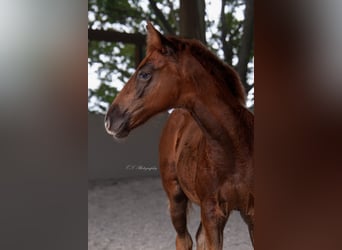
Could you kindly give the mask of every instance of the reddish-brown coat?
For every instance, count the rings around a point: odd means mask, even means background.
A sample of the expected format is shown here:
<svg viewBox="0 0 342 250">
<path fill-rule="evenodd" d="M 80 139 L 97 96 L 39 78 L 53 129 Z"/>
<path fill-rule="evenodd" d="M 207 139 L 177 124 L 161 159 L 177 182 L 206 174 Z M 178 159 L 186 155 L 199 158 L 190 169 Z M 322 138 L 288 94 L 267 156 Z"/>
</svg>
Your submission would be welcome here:
<svg viewBox="0 0 342 250">
<path fill-rule="evenodd" d="M 186 215 L 189 201 L 198 204 L 201 208 L 201 222 L 196 236 L 198 249 L 222 249 L 223 239 L 223 230 L 231 210 L 239 210 L 248 225 L 252 240 L 254 229 L 254 196 L 253 135 L 254 117 L 245 107 L 245 94 L 237 73 L 229 66 L 220 61 L 217 57 L 197 41 L 177 38 L 166 38 L 156 31 L 152 25 L 148 24 L 147 54 L 132 77 L 110 107 L 106 116 L 106 128 L 108 132 L 116 137 L 128 136 L 129 131 L 147 121 L 150 117 L 170 108 L 176 108 L 167 121 L 160 142 L 160 171 L 164 188 L 169 199 L 171 220 L 177 232 L 176 249 L 192 249 L 192 240 L 186 226 Z"/>
</svg>

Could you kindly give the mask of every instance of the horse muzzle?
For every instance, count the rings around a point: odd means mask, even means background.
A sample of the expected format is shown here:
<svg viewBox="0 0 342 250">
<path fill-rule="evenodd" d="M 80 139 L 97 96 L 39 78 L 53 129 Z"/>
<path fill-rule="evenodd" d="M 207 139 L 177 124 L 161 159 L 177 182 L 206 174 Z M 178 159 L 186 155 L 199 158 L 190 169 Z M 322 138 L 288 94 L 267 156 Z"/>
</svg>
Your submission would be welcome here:
<svg viewBox="0 0 342 250">
<path fill-rule="evenodd" d="M 128 110 L 122 111 L 118 105 L 112 105 L 106 114 L 104 124 L 105 122 L 105 128 L 108 134 L 109 134 L 116 138 L 122 138 L 127 137 L 130 131 L 129 126 L 130 114 L 126 111 Z"/>
</svg>

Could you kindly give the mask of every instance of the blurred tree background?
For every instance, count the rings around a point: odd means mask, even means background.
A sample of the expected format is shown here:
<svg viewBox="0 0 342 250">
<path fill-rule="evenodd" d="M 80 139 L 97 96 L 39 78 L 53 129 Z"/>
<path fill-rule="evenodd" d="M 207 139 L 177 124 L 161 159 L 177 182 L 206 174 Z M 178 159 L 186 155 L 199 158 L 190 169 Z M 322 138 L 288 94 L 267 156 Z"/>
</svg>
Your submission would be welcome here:
<svg viewBox="0 0 342 250">
<path fill-rule="evenodd" d="M 150 20 L 164 35 L 178 35 L 183 37 L 199 39 L 223 60 L 234 67 L 238 72 L 248 94 L 247 106 L 253 109 L 254 103 L 254 55 L 253 44 L 254 0 L 122 0 L 88 0 L 88 70 L 96 73 L 96 79 L 88 79 L 98 84 L 88 87 L 88 108 L 90 112 L 104 113 L 122 86 L 134 72 L 135 68 L 144 56 L 145 48 L 146 20 Z M 216 13 L 215 19 L 212 16 L 212 12 Z"/>
</svg>

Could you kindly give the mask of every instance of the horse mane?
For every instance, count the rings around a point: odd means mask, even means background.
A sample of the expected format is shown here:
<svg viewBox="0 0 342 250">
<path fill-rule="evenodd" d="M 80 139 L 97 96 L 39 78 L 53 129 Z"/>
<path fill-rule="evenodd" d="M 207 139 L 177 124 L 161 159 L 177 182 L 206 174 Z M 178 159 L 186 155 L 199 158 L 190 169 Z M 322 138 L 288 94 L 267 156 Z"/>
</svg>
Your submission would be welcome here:
<svg viewBox="0 0 342 250">
<path fill-rule="evenodd" d="M 213 78 L 217 80 L 218 83 L 223 85 L 227 87 L 232 95 L 243 105 L 245 105 L 246 99 L 246 93 L 239 76 L 235 70 L 231 66 L 224 62 L 220 59 L 212 52 L 199 41 L 194 39 L 184 39 L 173 37 L 167 37 L 167 39 L 170 43 L 171 49 L 175 50 L 175 52 L 184 50 L 188 48 L 190 52 L 203 67 L 205 69 L 210 73 Z"/>
</svg>

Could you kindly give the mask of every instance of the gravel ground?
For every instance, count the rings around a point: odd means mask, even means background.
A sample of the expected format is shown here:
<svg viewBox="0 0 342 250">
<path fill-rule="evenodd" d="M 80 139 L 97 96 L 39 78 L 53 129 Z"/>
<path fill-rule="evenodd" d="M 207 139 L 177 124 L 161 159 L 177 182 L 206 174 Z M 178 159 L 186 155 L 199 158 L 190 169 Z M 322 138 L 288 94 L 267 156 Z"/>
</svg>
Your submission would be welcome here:
<svg viewBox="0 0 342 250">
<path fill-rule="evenodd" d="M 167 207 L 167 200 L 159 178 L 143 178 L 139 179 L 105 181 L 89 184 L 88 197 L 88 250 L 159 250 L 175 250 L 175 232 L 172 226 Z M 231 215 L 225 228 L 224 239 L 224 249 L 241 250 L 249 250 L 253 249 L 251 245 L 247 227 L 242 220 L 238 212 L 233 212 Z M 189 214 L 188 227 L 193 239 L 195 248 L 195 236 L 199 221 L 199 206 L 193 205 Z"/>
</svg>

